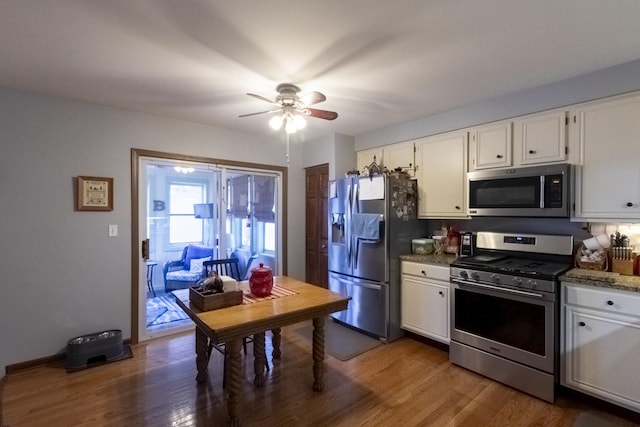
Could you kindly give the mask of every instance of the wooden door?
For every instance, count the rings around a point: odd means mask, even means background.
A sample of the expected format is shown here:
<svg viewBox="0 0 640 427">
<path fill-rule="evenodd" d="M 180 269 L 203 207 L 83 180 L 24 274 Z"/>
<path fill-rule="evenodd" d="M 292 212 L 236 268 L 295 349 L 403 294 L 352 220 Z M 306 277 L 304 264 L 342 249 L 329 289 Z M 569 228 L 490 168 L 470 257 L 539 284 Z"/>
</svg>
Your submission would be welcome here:
<svg viewBox="0 0 640 427">
<path fill-rule="evenodd" d="M 305 212 L 306 222 L 306 264 L 305 281 L 328 289 L 328 182 L 329 168 L 327 164 L 305 168 L 306 184 L 306 208 Z"/>
</svg>

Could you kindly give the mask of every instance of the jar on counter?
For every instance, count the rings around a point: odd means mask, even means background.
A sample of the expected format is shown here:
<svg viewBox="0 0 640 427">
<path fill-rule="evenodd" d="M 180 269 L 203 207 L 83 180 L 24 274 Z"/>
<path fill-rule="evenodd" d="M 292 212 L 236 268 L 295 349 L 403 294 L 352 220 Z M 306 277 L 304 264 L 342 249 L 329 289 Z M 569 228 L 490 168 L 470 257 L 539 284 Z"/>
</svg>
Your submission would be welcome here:
<svg viewBox="0 0 640 427">
<path fill-rule="evenodd" d="M 433 239 L 422 238 L 420 239 L 412 239 L 411 243 L 412 247 L 412 254 L 418 254 L 423 255 L 432 254 L 434 251 L 434 243 Z"/>
</svg>

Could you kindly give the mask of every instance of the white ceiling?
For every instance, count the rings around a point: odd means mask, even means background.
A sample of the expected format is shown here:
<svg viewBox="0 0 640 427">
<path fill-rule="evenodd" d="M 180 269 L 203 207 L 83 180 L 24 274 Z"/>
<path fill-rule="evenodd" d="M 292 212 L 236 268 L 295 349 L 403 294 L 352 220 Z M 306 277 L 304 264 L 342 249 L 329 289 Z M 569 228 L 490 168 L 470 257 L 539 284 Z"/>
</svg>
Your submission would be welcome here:
<svg viewBox="0 0 640 427">
<path fill-rule="evenodd" d="M 640 0 L 158 0 L 1 0 L 0 5 L 0 85 L 267 135 L 271 135 L 267 115 L 237 118 L 242 114 L 268 110 L 273 106 L 244 94 L 250 92 L 273 99 L 278 82 L 294 82 L 305 91 L 317 90 L 328 96 L 326 101 L 313 107 L 339 112 L 335 122 L 309 118 L 303 137 L 312 138 L 335 132 L 355 136 L 464 105 L 576 76 L 640 58 Z"/>
</svg>

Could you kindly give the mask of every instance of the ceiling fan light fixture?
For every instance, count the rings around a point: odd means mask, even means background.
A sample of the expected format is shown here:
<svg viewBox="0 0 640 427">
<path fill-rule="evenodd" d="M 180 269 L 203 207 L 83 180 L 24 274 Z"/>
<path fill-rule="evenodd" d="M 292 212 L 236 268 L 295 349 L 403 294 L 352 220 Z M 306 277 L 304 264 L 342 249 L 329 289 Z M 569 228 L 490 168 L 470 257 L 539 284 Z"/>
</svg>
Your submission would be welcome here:
<svg viewBox="0 0 640 427">
<path fill-rule="evenodd" d="M 270 127 L 274 130 L 279 130 L 282 126 L 284 117 L 281 115 L 277 115 L 273 117 L 272 117 L 269 122 Z"/>
<path fill-rule="evenodd" d="M 299 130 L 303 129 L 306 125 L 306 121 L 302 115 L 298 114 L 297 114 L 293 116 L 293 121 L 297 129 Z"/>
<path fill-rule="evenodd" d="M 293 120 L 289 119 L 287 121 L 286 119 L 285 130 L 286 132 L 290 134 L 296 133 L 298 129 L 295 124 Z"/>
<path fill-rule="evenodd" d="M 325 101 L 326 99 L 325 95 L 319 92 L 313 91 L 299 96 L 300 88 L 294 84 L 286 83 L 282 83 L 276 87 L 278 94 L 273 101 L 260 95 L 249 93 L 247 95 L 280 107 L 276 109 L 241 115 L 239 117 L 253 116 L 258 114 L 275 113 L 280 113 L 271 118 L 269 124 L 272 129 L 277 131 L 284 127 L 287 134 L 291 134 L 306 127 L 306 120 L 304 116 L 308 116 L 328 120 L 332 120 L 336 119 L 338 115 L 336 112 L 311 108 L 307 108 L 307 105 L 313 105 Z"/>
</svg>

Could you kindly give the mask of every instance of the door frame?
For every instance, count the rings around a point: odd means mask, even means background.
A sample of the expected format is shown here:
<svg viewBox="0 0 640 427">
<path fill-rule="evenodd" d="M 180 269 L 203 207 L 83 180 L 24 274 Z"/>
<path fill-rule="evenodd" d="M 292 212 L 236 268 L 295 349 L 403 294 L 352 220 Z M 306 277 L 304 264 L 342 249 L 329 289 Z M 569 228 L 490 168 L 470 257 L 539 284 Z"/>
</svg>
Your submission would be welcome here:
<svg viewBox="0 0 640 427">
<path fill-rule="evenodd" d="M 139 226 L 139 198 L 138 183 L 140 176 L 139 163 L 140 157 L 149 157 L 167 160 L 207 163 L 242 168 L 267 170 L 281 173 L 282 177 L 281 208 L 282 238 L 281 246 L 282 274 L 286 275 L 288 270 L 287 243 L 288 193 L 288 167 L 236 161 L 199 156 L 195 156 L 134 148 L 131 149 L 131 251 L 131 344 L 137 344 L 140 338 L 138 328 L 139 319 L 140 269 L 140 259 L 142 255 L 139 251 L 141 246 L 141 238 Z"/>
</svg>

